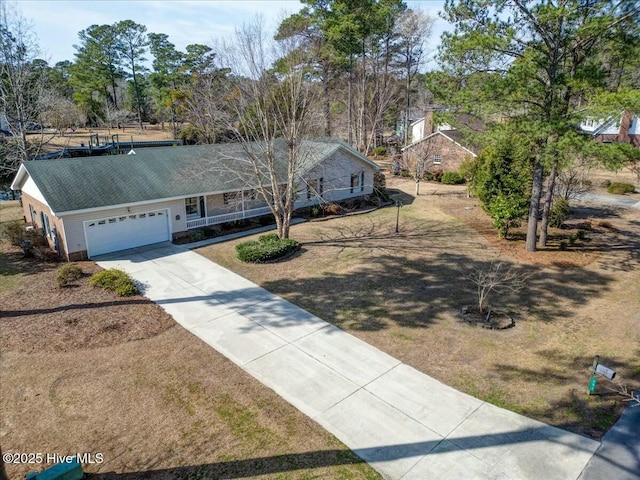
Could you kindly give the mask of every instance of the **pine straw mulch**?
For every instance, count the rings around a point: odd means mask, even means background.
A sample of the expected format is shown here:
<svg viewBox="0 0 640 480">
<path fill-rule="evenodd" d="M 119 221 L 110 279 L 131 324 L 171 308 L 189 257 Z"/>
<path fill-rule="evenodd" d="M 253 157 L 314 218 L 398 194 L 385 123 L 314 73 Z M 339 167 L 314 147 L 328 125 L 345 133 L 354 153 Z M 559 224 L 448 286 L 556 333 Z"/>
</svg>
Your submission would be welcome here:
<svg viewBox="0 0 640 480">
<path fill-rule="evenodd" d="M 116 345 L 124 342 L 150 338 L 174 326 L 175 322 L 171 317 L 143 296 L 119 297 L 111 292 L 89 286 L 88 282 L 91 275 L 102 269 L 93 262 L 77 262 L 85 275 L 72 285 L 62 288 L 57 287 L 56 278 L 58 265 L 24 257 L 21 250 L 4 242 L 0 246 L 0 287 L 0 303 L 2 307 L 0 314 L 0 343 L 4 350 L 20 352 L 60 352 Z"/>
</svg>

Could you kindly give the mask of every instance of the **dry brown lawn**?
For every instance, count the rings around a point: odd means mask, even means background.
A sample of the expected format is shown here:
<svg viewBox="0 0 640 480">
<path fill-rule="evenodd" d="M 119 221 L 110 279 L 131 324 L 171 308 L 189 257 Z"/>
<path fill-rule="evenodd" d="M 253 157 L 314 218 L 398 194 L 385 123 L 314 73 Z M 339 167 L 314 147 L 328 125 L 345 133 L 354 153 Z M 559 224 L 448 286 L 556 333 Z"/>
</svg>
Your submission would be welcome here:
<svg viewBox="0 0 640 480">
<path fill-rule="evenodd" d="M 56 266 L 25 259 L 16 248 L 0 244 L 0 440 L 3 453 L 103 454 L 104 463 L 84 466 L 91 478 L 138 480 L 144 478 L 258 478 L 305 479 L 317 478 L 370 479 L 380 476 L 360 460 L 333 436 L 171 319 L 160 307 L 141 296 L 122 298 L 88 286 L 88 275 L 69 288 L 56 287 Z M 23 478 L 27 472 L 43 470 L 44 464 L 28 465 L 5 465 L 9 478 Z M 88 274 L 99 269 L 93 262 L 81 262 L 82 270 Z"/>
<path fill-rule="evenodd" d="M 126 126 L 124 130 L 121 128 L 81 128 L 74 131 L 68 130 L 60 134 L 51 129 L 47 129 L 41 133 L 28 135 L 29 140 L 35 143 L 39 143 L 43 142 L 42 152 L 45 153 L 54 151 L 69 147 L 76 147 L 82 144 L 89 146 L 91 135 L 97 135 L 100 143 L 109 143 L 113 141 L 115 136 L 120 143 L 125 143 L 131 141 L 144 141 L 167 140 L 175 138 L 170 124 L 165 124 L 164 129 L 160 124 L 156 125 L 143 124 L 145 128 L 141 129 L 137 126 Z"/>
<path fill-rule="evenodd" d="M 523 240 L 500 240 L 475 199 L 467 199 L 463 187 L 422 184 L 422 195 L 414 199 L 412 182 L 391 178 L 389 187 L 403 190 L 395 196 L 405 202 L 400 212 L 400 234 L 394 233 L 397 210 L 393 207 L 367 214 L 295 225 L 290 236 L 304 243 L 301 252 L 284 263 L 261 265 L 242 264 L 234 256 L 235 241 L 203 248 L 199 252 L 422 371 L 451 386 L 495 404 L 560 427 L 597 438 L 607 430 L 625 405 L 619 396 L 608 394 L 605 380 L 599 383 L 600 396 L 586 396 L 593 356 L 599 353 L 602 362 L 617 370 L 617 378 L 634 388 L 640 387 L 640 216 L 637 211 L 612 211 L 584 208 L 576 211 L 568 229 L 552 230 L 549 247 L 536 253 L 524 253 Z M 473 327 L 461 321 L 458 309 L 475 302 L 474 286 L 466 279 L 470 271 L 485 268 L 499 260 L 531 275 L 527 288 L 516 295 L 495 295 L 489 300 L 492 306 L 512 313 L 517 323 L 515 328 L 497 331 Z M 590 228 L 585 239 L 576 241 L 567 251 L 559 251 L 559 243 L 580 229 Z"/>
</svg>

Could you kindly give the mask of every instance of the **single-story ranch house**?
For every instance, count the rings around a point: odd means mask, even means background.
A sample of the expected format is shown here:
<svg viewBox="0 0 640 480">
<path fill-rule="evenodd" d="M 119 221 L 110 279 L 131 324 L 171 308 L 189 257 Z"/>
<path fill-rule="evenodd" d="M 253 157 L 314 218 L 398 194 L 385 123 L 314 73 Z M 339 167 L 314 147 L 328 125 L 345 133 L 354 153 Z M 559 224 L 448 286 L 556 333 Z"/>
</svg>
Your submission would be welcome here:
<svg viewBox="0 0 640 480">
<path fill-rule="evenodd" d="M 50 246 L 70 262 L 129 248 L 172 240 L 186 234 L 191 229 L 270 214 L 269 207 L 256 192 L 257 176 L 238 174 L 247 164 L 247 151 L 238 143 L 141 149 L 126 155 L 31 161 L 22 164 L 12 184 L 11 189 L 21 191 L 25 220 L 42 229 Z M 298 199 L 294 205 L 298 208 L 362 196 L 373 192 L 373 177 L 379 167 L 339 139 L 315 139 L 302 142 L 300 167 L 298 171 Z M 278 143 L 273 156 L 283 182 L 286 178 L 287 159 L 285 143 Z"/>
</svg>

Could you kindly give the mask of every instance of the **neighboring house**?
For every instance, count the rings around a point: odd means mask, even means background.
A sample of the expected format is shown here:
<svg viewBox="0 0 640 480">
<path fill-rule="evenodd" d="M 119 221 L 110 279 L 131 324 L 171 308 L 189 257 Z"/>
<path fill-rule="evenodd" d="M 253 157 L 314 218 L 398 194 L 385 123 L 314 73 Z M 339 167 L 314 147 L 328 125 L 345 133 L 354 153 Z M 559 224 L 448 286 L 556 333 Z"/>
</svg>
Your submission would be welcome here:
<svg viewBox="0 0 640 480">
<path fill-rule="evenodd" d="M 243 177 L 233 172 L 247 155 L 238 143 L 141 149 L 136 154 L 24 162 L 21 166 L 10 188 L 21 191 L 25 219 L 43 230 L 49 245 L 70 262 L 129 248 L 167 241 L 183 236 L 191 229 L 270 214 L 269 208 L 257 193 L 255 177 Z M 299 171 L 297 208 L 362 196 L 373 192 L 373 175 L 379 168 L 360 153 L 337 139 L 319 139 L 302 142 L 305 163 Z M 281 143 L 274 154 L 279 172 L 286 170 L 286 147 Z"/>
<path fill-rule="evenodd" d="M 640 122 L 637 115 L 625 109 L 619 117 L 611 118 L 607 120 L 589 119 L 584 120 L 580 126 L 582 132 L 591 136 L 597 141 L 603 143 L 611 143 L 615 142 L 624 143 L 628 143 L 640 149 Z"/>
<path fill-rule="evenodd" d="M 407 164 L 414 164 L 418 159 L 422 164 L 422 169 L 426 172 L 435 172 L 458 171 L 464 161 L 476 157 L 477 153 L 473 147 L 464 146 L 460 131 L 447 124 L 434 126 L 433 122 L 432 111 L 427 111 L 422 119 L 412 124 L 412 129 L 414 141 L 402 150 Z"/>
</svg>

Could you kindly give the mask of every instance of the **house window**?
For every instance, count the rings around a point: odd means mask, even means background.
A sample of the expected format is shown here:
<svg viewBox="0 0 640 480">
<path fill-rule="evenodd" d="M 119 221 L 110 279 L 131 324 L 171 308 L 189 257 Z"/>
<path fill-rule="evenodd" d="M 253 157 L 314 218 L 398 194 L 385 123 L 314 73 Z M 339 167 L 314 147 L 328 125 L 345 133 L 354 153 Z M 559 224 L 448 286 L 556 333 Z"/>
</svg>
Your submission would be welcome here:
<svg viewBox="0 0 640 480">
<path fill-rule="evenodd" d="M 318 193 L 321 198 L 324 192 L 324 181 L 323 177 L 319 177 Z"/>
<path fill-rule="evenodd" d="M 244 200 L 248 201 L 252 201 L 256 200 L 257 196 L 257 193 L 255 189 L 251 189 L 243 192 Z"/>
<path fill-rule="evenodd" d="M 364 191 L 364 183 L 365 174 L 363 170 L 360 174 L 359 182 L 360 184 L 360 191 Z"/>
<path fill-rule="evenodd" d="M 205 216 L 204 196 L 198 197 L 190 197 L 185 199 L 185 208 L 186 212 L 187 220 L 201 218 Z M 154 211 L 154 216 L 156 213 Z"/>
<path fill-rule="evenodd" d="M 307 201 L 310 201 L 315 195 L 319 193 L 318 190 L 318 181 L 319 180 L 315 179 L 307 182 L 306 193 L 308 194 L 306 195 Z"/>
<path fill-rule="evenodd" d="M 48 215 L 43 212 L 40 213 L 41 217 L 42 228 L 47 237 L 51 238 L 51 230 Z"/>
<path fill-rule="evenodd" d="M 434 154 L 433 159 L 433 163 L 436 164 L 441 164 L 442 162 L 442 156 L 439 154 Z"/>
<path fill-rule="evenodd" d="M 358 188 L 359 176 L 354 174 L 351 175 L 350 184 L 350 193 L 352 193 Z"/>
<path fill-rule="evenodd" d="M 31 219 L 31 223 L 35 224 L 37 223 L 36 218 L 37 220 L 37 215 L 35 210 L 31 204 L 29 206 L 30 215 Z"/>
<path fill-rule="evenodd" d="M 227 205 L 240 202 L 241 196 L 241 192 L 228 192 L 223 194 L 223 202 L 226 206 Z"/>
<path fill-rule="evenodd" d="M 186 211 L 187 219 L 199 218 L 200 214 L 199 209 L 199 204 L 198 197 L 191 197 L 185 199 L 185 207 Z"/>
</svg>

